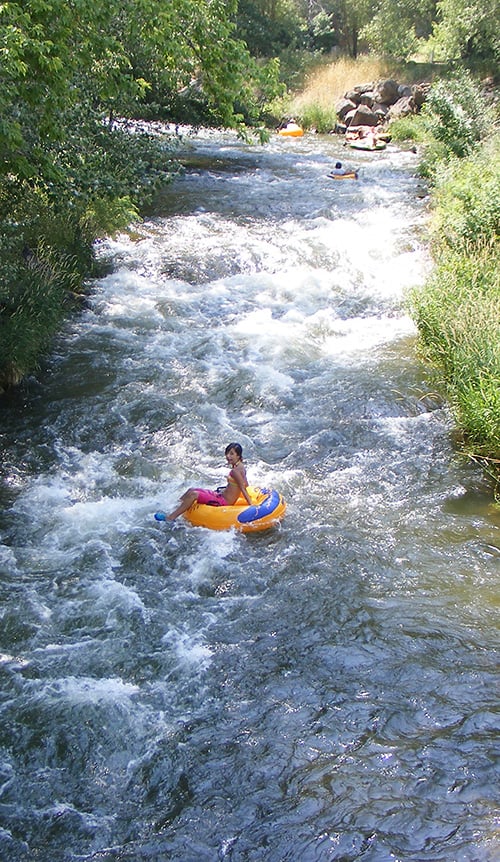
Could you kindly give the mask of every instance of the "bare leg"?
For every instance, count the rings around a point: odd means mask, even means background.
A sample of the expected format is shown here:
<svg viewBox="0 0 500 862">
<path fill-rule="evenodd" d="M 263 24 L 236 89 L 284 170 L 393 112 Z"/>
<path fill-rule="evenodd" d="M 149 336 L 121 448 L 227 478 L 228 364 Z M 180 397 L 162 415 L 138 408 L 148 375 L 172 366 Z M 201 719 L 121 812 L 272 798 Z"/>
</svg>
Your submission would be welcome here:
<svg viewBox="0 0 500 862">
<path fill-rule="evenodd" d="M 166 520 L 174 520 L 181 514 L 186 511 L 193 503 L 197 501 L 198 497 L 198 493 L 196 489 L 190 488 L 181 496 L 179 504 L 177 508 L 166 517 Z"/>
</svg>

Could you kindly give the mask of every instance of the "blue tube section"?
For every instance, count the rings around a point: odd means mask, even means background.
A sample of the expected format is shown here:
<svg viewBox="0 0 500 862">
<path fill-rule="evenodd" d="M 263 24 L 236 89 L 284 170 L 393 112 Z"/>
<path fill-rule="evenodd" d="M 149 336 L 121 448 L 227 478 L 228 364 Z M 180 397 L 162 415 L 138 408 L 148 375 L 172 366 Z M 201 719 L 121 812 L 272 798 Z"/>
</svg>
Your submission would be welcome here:
<svg viewBox="0 0 500 862">
<path fill-rule="evenodd" d="M 267 493 L 268 495 L 260 504 L 250 506 L 242 511 L 237 517 L 238 523 L 249 523 L 260 519 L 271 514 L 278 506 L 280 502 L 280 496 L 278 492 L 274 490 L 269 492 L 263 488 L 261 493 Z"/>
</svg>

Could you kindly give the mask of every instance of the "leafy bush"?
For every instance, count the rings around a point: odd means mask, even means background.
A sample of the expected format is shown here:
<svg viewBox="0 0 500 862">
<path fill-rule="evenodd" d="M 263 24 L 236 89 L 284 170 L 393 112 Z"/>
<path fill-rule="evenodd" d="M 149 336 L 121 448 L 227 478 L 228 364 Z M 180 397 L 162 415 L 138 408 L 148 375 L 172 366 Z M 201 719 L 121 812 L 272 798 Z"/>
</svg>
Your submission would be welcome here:
<svg viewBox="0 0 500 862">
<path fill-rule="evenodd" d="M 1 384 L 6 385 L 16 384 L 23 375 L 35 367 L 41 353 L 47 349 L 53 336 L 69 308 L 69 301 L 79 286 L 80 276 L 74 259 L 44 247 L 40 241 L 37 254 L 32 254 L 21 264 L 16 267 L 11 260 L 3 261 L 0 271 L 0 352 Z M 7 284 L 4 277 L 7 273 L 11 280 Z"/>
<path fill-rule="evenodd" d="M 430 135 L 443 146 L 447 155 L 461 158 L 470 154 L 481 140 L 486 137 L 494 120 L 493 112 L 482 96 L 479 89 L 468 72 L 462 69 L 454 73 L 449 79 L 437 81 L 431 88 L 422 112 Z"/>
<path fill-rule="evenodd" d="M 480 459 L 493 479 L 500 480 L 500 169 L 500 135 L 494 133 L 494 111 L 488 107 L 468 74 L 462 72 L 449 82 L 439 82 L 432 87 L 422 118 L 428 139 L 421 172 L 431 180 L 433 213 L 431 231 L 435 268 L 425 285 L 410 294 L 410 309 L 418 327 L 423 357 L 430 363 L 446 392 L 463 435 L 464 447 L 474 457 Z"/>
<path fill-rule="evenodd" d="M 391 121 L 390 126 L 390 132 L 393 142 L 400 142 L 409 141 L 422 142 L 428 140 L 428 134 L 421 115 L 409 115 Z"/>
<path fill-rule="evenodd" d="M 52 147 L 53 170 L 50 177 L 36 183 L 4 177 L 0 189 L 0 387 L 12 384 L 34 369 L 41 353 L 46 350 L 65 315 L 74 303 L 75 295 L 83 290 L 83 280 L 93 265 L 93 243 L 97 237 L 114 233 L 138 217 L 138 206 L 150 201 L 157 188 L 168 180 L 173 169 L 172 149 L 157 137 L 127 133 L 123 128 L 111 129 L 82 120 L 79 126 L 79 137 Z"/>
<path fill-rule="evenodd" d="M 421 346 L 424 358 L 433 365 L 445 388 L 470 450 L 482 457 L 500 459 L 500 312 L 500 254 L 492 256 L 490 250 L 486 250 L 474 261 L 462 253 L 450 252 L 443 258 L 425 287 L 411 294 L 411 309 L 419 330 Z"/>
</svg>

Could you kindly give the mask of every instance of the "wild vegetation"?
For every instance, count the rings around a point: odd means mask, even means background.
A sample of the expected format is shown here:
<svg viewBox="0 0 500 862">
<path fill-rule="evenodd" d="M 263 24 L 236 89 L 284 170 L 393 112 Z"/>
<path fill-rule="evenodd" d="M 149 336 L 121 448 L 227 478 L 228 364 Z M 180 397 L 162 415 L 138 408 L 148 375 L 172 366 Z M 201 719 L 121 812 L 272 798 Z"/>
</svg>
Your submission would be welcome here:
<svg viewBox="0 0 500 862">
<path fill-rule="evenodd" d="M 435 370 L 438 383 L 444 390 L 454 410 L 464 449 L 472 457 L 481 461 L 490 474 L 498 480 L 500 476 L 500 186 L 500 134 L 491 133 L 481 142 L 471 140 L 469 127 L 463 124 L 463 115 L 454 122 L 446 122 L 446 117 L 441 114 L 438 147 L 430 146 L 433 160 L 424 163 L 427 174 L 432 164 L 432 248 L 435 264 L 432 274 L 423 288 L 414 291 L 410 298 L 410 307 L 419 331 L 422 354 Z M 462 141 L 457 141 L 456 124 L 463 128 Z M 444 133 L 447 126 L 450 136 L 448 142 Z"/>
</svg>

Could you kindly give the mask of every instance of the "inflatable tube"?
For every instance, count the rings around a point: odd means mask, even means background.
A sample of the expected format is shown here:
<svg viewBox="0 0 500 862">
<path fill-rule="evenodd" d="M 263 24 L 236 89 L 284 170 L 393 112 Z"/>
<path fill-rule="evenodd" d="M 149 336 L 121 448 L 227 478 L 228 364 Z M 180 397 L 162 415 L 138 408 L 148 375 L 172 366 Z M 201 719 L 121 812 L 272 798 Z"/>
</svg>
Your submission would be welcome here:
<svg viewBox="0 0 500 862">
<path fill-rule="evenodd" d="M 282 496 L 276 490 L 248 487 L 247 491 L 252 501 L 252 505 L 248 505 L 247 501 L 241 495 L 233 506 L 214 506 L 194 504 L 182 515 L 188 522 L 195 526 L 200 526 L 215 530 L 228 530 L 233 528 L 241 532 L 255 532 L 269 529 L 281 521 L 285 514 L 286 504 Z"/>
<path fill-rule="evenodd" d="M 352 148 L 360 150 L 372 151 L 376 151 L 385 149 L 387 145 L 386 142 L 379 139 L 368 139 L 364 138 L 362 139 L 352 139 L 347 141 L 348 145 Z"/>
<path fill-rule="evenodd" d="M 278 134 L 281 136 L 295 137 L 299 137 L 303 135 L 303 130 L 298 124 L 294 123 L 289 123 L 283 128 L 278 130 Z"/>
<path fill-rule="evenodd" d="M 357 171 L 348 171 L 342 174 L 338 174 L 332 173 L 328 174 L 328 177 L 335 180 L 352 179 L 358 179 L 358 175 Z"/>
</svg>

